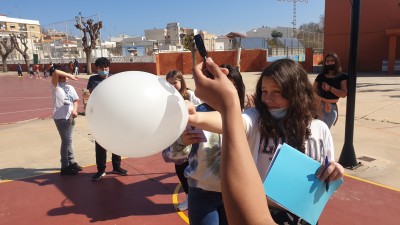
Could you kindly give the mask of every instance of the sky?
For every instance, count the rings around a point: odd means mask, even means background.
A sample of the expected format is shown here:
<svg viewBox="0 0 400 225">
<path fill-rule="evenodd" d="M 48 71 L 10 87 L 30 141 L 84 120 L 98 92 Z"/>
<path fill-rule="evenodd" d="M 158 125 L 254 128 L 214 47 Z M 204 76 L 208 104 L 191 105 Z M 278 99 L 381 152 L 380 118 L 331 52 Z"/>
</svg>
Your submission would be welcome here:
<svg viewBox="0 0 400 225">
<path fill-rule="evenodd" d="M 0 13 L 9 17 L 34 20 L 38 20 L 43 28 L 66 29 L 71 35 L 78 31 L 73 26 L 76 17 L 80 11 L 83 17 L 92 17 L 96 22 L 99 18 L 103 22 L 102 39 L 109 39 L 109 37 L 124 34 L 132 36 L 144 36 L 144 30 L 156 28 L 161 29 L 166 28 L 167 23 L 178 22 L 181 27 L 203 30 L 218 35 L 222 35 L 232 32 L 245 33 L 255 28 L 268 27 L 292 27 L 293 15 L 293 0 L 196 0 L 192 1 L 174 0 L 155 0 L 151 1 L 129 0 L 69 0 L 65 1 L 43 0 L 0 0 Z M 305 23 L 313 22 L 318 23 L 321 15 L 324 15 L 325 5 L 325 0 L 296 0 L 296 21 L 297 27 Z"/>
</svg>

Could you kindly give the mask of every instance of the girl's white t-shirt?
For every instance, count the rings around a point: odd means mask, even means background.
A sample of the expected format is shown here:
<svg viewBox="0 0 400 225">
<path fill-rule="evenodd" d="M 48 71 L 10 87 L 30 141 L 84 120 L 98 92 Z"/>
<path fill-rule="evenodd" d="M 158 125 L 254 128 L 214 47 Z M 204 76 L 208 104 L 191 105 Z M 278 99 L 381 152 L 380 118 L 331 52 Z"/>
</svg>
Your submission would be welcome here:
<svg viewBox="0 0 400 225">
<path fill-rule="evenodd" d="M 267 141 L 261 141 L 261 135 L 259 131 L 259 113 L 254 107 L 243 112 L 242 116 L 246 125 L 246 134 L 252 154 L 261 178 L 264 181 L 271 161 L 279 144 L 282 144 L 282 138 L 275 139 L 269 137 Z M 311 132 L 311 136 L 306 140 L 305 145 L 306 149 L 305 154 L 322 164 L 324 161 L 326 155 L 329 160 L 334 160 L 334 149 L 332 136 L 328 127 L 323 121 L 317 119 L 313 119 L 310 125 Z"/>
</svg>

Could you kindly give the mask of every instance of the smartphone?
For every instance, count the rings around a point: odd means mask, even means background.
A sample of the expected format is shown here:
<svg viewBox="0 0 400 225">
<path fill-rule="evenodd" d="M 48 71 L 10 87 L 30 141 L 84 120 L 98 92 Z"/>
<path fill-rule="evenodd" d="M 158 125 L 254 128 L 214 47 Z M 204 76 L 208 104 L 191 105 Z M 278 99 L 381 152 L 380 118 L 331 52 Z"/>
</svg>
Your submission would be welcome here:
<svg viewBox="0 0 400 225">
<path fill-rule="evenodd" d="M 186 129 L 189 133 L 193 133 L 200 134 L 200 142 L 207 142 L 207 139 L 204 133 L 204 131 L 198 128 L 193 126 L 187 125 Z"/>
<path fill-rule="evenodd" d="M 199 53 L 204 61 L 205 64 L 207 56 L 207 51 L 204 44 L 202 37 L 200 34 L 198 34 L 194 36 L 194 40 L 195 40 L 196 47 Z M 205 70 L 207 71 L 203 71 L 208 78 L 214 78 L 212 74 L 209 71 Z"/>
<path fill-rule="evenodd" d="M 200 34 L 198 34 L 194 36 L 194 40 L 195 40 L 196 47 L 199 53 L 203 59 L 205 63 L 207 56 L 207 52 L 202 38 Z"/>
</svg>

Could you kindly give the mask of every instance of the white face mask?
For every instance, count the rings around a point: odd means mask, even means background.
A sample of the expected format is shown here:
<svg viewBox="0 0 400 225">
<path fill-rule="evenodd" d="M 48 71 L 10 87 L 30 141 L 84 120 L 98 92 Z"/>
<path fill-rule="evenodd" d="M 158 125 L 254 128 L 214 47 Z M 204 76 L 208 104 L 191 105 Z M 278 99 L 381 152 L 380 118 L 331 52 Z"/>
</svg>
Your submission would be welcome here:
<svg viewBox="0 0 400 225">
<path fill-rule="evenodd" d="M 269 111 L 273 118 L 277 119 L 281 119 L 285 117 L 287 113 L 288 107 L 283 107 L 285 108 L 275 109 L 269 110 Z"/>
<path fill-rule="evenodd" d="M 64 86 L 68 83 L 66 82 L 59 82 L 60 87 L 61 86 Z"/>
</svg>

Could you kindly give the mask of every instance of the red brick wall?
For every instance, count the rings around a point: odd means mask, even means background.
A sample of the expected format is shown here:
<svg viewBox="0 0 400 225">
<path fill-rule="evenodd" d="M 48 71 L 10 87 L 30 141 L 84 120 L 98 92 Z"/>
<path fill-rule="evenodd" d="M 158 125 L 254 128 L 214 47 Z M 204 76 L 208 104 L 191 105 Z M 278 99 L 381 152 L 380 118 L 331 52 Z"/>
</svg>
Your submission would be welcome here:
<svg viewBox="0 0 400 225">
<path fill-rule="evenodd" d="M 157 74 L 156 63 L 112 63 L 110 67 L 110 72 L 114 74 L 117 73 L 127 71 L 143 71 L 148 72 L 153 74 Z M 94 64 L 92 64 L 92 71 L 94 73 L 96 73 L 96 67 L 95 69 Z"/>
<path fill-rule="evenodd" d="M 176 69 L 181 70 L 185 74 L 192 74 L 192 54 L 189 52 L 183 52 L 181 53 L 163 53 L 159 54 L 160 75 L 164 75 L 170 71 Z M 241 71 L 248 72 L 260 71 L 267 65 L 266 58 L 266 50 L 241 50 Z M 235 66 L 237 61 L 237 51 L 215 51 L 211 52 L 207 52 L 209 57 L 213 58 L 214 62 L 218 64 L 229 64 Z M 199 62 L 202 60 L 199 54 L 196 54 L 196 61 Z"/>
<path fill-rule="evenodd" d="M 156 63 L 112 63 L 110 67 L 110 72 L 114 74 L 125 71 L 143 71 L 159 75 L 166 75 L 171 70 L 177 69 L 183 72 L 183 74 L 192 74 L 192 57 L 191 52 L 178 52 L 176 53 L 161 53 L 156 56 Z M 267 51 L 259 49 L 257 50 L 241 50 L 241 72 L 254 72 L 261 71 L 269 64 L 266 60 Z M 215 63 L 220 64 L 229 64 L 236 67 L 237 57 L 237 51 L 214 51 L 209 53 L 208 56 L 212 57 Z M 306 62 L 301 62 L 301 63 L 308 73 L 312 71 L 313 62 L 312 49 L 306 49 Z M 9 70 L 16 71 L 16 65 L 9 65 Z M 196 57 L 196 61 L 199 62 L 202 60 L 197 52 Z M 92 66 L 92 72 L 95 73 L 97 72 L 93 63 Z"/>
</svg>

